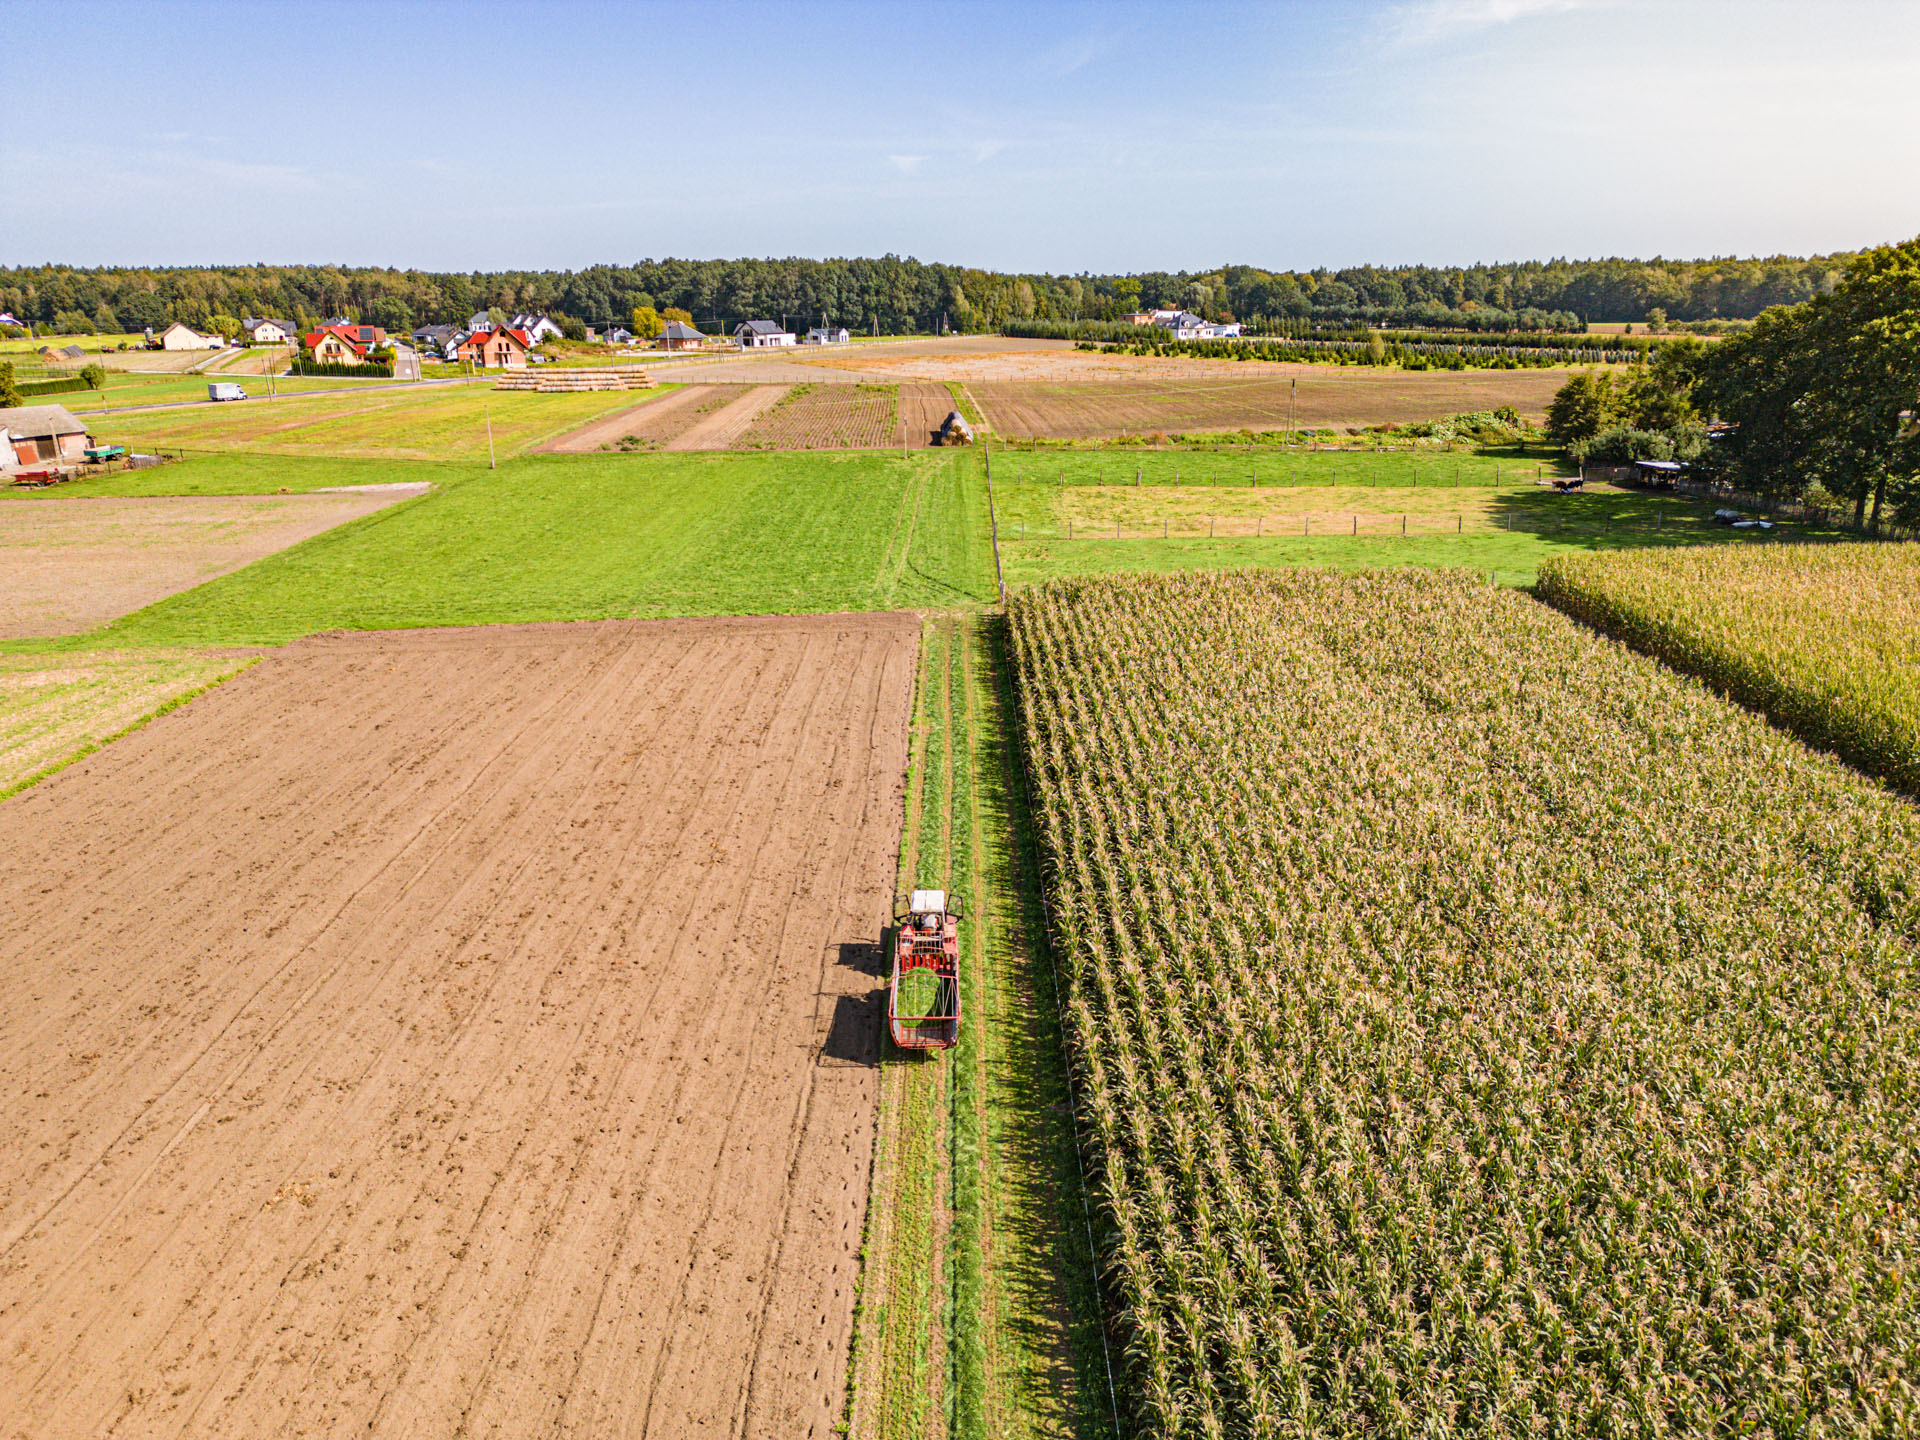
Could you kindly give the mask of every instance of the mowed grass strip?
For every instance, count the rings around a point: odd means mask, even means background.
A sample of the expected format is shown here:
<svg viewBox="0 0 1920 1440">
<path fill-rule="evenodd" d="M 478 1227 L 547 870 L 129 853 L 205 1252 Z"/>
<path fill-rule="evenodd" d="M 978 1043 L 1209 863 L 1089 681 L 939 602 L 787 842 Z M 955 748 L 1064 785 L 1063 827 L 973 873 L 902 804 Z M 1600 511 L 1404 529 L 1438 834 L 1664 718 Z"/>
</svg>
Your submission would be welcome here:
<svg viewBox="0 0 1920 1440">
<path fill-rule="evenodd" d="M 479 468 L 422 498 L 409 500 L 123 619 L 106 632 L 112 644 L 280 643 L 315 631 L 609 618 L 874 610 L 981 603 L 994 595 L 982 489 L 968 456 L 925 452 L 911 458 L 871 453 L 836 455 L 609 455 L 524 457 L 494 470 Z"/>
<path fill-rule="evenodd" d="M 560 395 L 497 390 L 484 383 L 408 387 L 295 396 L 269 402 L 214 405 L 103 417 L 95 438 L 142 449 L 233 450 L 332 457 L 431 460 L 482 460 L 509 457 L 599 416 L 677 387 L 660 386 L 649 392 L 615 391 Z"/>
<path fill-rule="evenodd" d="M 1459 576 L 1294 572 L 1063 583 L 1016 594 L 1011 619 L 1078 1076 L 1097 1140 L 1111 1282 L 1121 1299 L 1132 1432 L 1146 1436 L 1894 1435 L 1914 1430 L 1920 1148 L 1920 817 L 1910 805 L 1698 685 L 1522 596 Z"/>
<path fill-rule="evenodd" d="M 80 496 L 271 495 L 363 486 L 424 483 L 442 486 L 486 474 L 486 462 L 434 462 L 264 454 L 238 451 L 193 453 L 150 468 L 136 470 L 114 469 L 44 490 L 0 487 L 0 501 L 30 502 L 38 498 Z"/>
<path fill-rule="evenodd" d="M 1543 597 L 1570 614 L 1709 682 L 1805 737 L 1915 795 L 1920 795 L 1920 550 L 1909 544 L 1837 544 L 1820 546 L 1634 551 L 1554 558 L 1543 566 L 1538 587 Z"/>
<path fill-rule="evenodd" d="M 0 654 L 0 799 L 81 758 L 166 707 L 193 696 L 246 667 L 245 657 L 170 650 L 142 650 L 129 652 L 35 653 Z"/>
<path fill-rule="evenodd" d="M 1224 489 L 1298 486 L 1449 490 L 1487 486 L 1509 486 L 1566 473 L 1566 467 L 1556 459 L 1533 451 L 1343 450 L 1224 443 L 1217 448 L 1156 448 L 1134 444 L 1005 450 L 995 446 L 992 458 L 995 485 L 1040 484 L 1072 486 L 1180 486 Z"/>
</svg>

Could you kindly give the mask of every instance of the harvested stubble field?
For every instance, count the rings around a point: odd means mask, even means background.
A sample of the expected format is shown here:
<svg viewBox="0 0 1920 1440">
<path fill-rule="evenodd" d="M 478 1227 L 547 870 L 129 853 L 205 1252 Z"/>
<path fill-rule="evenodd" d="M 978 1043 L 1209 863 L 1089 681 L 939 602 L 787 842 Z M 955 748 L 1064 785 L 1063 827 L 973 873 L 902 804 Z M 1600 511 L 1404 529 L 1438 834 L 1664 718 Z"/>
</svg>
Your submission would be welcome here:
<svg viewBox="0 0 1920 1440">
<path fill-rule="evenodd" d="M 874 1117 L 878 944 L 890 907 L 918 621 L 911 616 L 841 616 L 339 636 L 291 646 L 203 698 L 0 806 L 0 1403 L 10 1435 L 747 1435 L 827 1437 L 840 1414 Z"/>
<path fill-rule="evenodd" d="M 1732 548 L 1681 552 L 1631 551 L 1602 556 L 1560 558 L 1542 568 L 1540 593 L 1563 610 L 1709 682 L 1800 734 L 1915 795 L 1920 795 L 1920 555 L 1911 544 L 1837 544 L 1811 548 Z"/>
<path fill-rule="evenodd" d="M 609 412 L 634 405 L 636 392 L 557 394 L 494 391 L 490 384 L 422 386 L 291 396 L 273 402 L 190 407 L 107 417 L 97 428 L 98 439 L 144 449 L 245 450 L 257 453 L 362 458 L 487 460 L 490 425 L 492 451 L 499 456 L 515 454 Z"/>
<path fill-rule="evenodd" d="M 1912 1179 L 1920 1170 L 1920 818 L 1908 804 L 1697 685 L 1521 596 L 1456 576 L 1296 573 L 1061 583 L 1016 595 L 1012 622 L 1056 942 L 1071 988 L 1068 1020 L 1092 1133 L 1137 1434 L 1184 1435 L 1907 1435 L 1920 1423 L 1911 1367 L 1920 1335 L 1911 1289 L 1920 1236 Z"/>
<path fill-rule="evenodd" d="M 0 501 L 0 639 L 62 635 L 88 630 L 421 492 L 425 488 L 360 494 L 112 498 L 41 495 Z"/>
<path fill-rule="evenodd" d="M 1073 382 L 1017 381 L 970 381 L 967 388 L 998 435 L 1022 438 L 1083 439 L 1246 430 L 1283 431 L 1291 421 L 1300 428 L 1350 427 L 1412 422 L 1507 407 L 1536 420 L 1570 372 L 1559 370 L 1409 372 L 1351 367 L 1261 366 L 1257 375 L 1247 376 L 1249 365 L 1224 362 L 1227 373 L 1196 379 L 1114 377 Z"/>
</svg>

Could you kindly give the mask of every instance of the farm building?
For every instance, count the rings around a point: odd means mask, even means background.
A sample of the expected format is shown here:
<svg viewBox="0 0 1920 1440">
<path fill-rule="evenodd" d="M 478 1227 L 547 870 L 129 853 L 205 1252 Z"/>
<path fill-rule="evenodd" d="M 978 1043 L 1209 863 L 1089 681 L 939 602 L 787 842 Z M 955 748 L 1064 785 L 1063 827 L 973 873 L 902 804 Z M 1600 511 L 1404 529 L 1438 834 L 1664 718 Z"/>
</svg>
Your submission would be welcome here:
<svg viewBox="0 0 1920 1440">
<path fill-rule="evenodd" d="M 797 342 L 797 337 L 770 320 L 750 320 L 735 328 L 734 337 L 743 348 L 777 348 L 794 346 Z"/>
<path fill-rule="evenodd" d="M 660 338 L 661 348 L 671 351 L 699 349 L 709 338 L 702 332 L 682 322 L 676 320 L 667 322 Z"/>
<path fill-rule="evenodd" d="M 850 343 L 850 332 L 844 327 L 816 327 L 809 329 L 803 343 L 811 345 L 818 344 L 835 344 Z"/>
<path fill-rule="evenodd" d="M 524 332 L 505 328 L 474 333 L 458 345 L 454 358 L 485 368 L 519 368 L 527 365 L 529 348 Z"/>
<path fill-rule="evenodd" d="M 205 349 L 210 347 L 209 338 L 201 335 L 183 323 L 175 321 L 156 337 L 154 343 L 157 348 L 168 351 L 180 351 Z M 219 343 L 216 339 L 213 344 Z"/>
<path fill-rule="evenodd" d="M 242 332 L 249 344 L 260 345 L 273 345 L 291 343 L 298 333 L 297 326 L 289 320 L 255 317 L 244 317 L 241 322 Z"/>
<path fill-rule="evenodd" d="M 81 459 L 90 442 L 87 427 L 61 405 L 39 405 L 0 409 L 0 434 L 6 437 L 7 447 L 0 457 L 8 465 L 25 466 L 56 459 Z"/>
</svg>

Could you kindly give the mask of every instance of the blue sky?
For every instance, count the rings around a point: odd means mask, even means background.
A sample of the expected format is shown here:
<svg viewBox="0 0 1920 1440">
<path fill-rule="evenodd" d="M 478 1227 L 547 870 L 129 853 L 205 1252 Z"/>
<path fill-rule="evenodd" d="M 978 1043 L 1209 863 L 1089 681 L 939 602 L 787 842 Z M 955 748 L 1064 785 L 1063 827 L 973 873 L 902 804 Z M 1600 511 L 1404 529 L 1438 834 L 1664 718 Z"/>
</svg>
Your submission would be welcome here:
<svg viewBox="0 0 1920 1440">
<path fill-rule="evenodd" d="M 555 268 L 665 256 L 904 254 L 1002 269 L 1101 272 L 1249 263 L 1275 268 L 1585 256 L 1802 253 L 1860 247 L 1920 235 L 1920 5 L 1904 0 L 1407 0 L 1403 3 L 1138 4 L 428 3 L 6 0 L 0 263 L 328 262 L 438 269 Z"/>
</svg>

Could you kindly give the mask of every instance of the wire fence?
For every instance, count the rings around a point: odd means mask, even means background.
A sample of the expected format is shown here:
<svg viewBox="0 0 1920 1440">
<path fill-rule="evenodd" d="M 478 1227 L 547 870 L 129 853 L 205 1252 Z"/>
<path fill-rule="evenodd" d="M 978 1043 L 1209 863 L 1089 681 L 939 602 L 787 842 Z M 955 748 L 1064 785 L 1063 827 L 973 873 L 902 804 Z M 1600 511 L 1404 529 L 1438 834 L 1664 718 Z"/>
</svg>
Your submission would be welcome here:
<svg viewBox="0 0 1920 1440">
<path fill-rule="evenodd" d="M 995 529 L 996 545 L 1015 545 L 1025 542 L 1079 542 L 1133 540 L 1380 539 L 1511 534 L 1657 544 L 1711 536 L 1724 539 L 1729 530 L 1707 515 L 1672 507 L 1631 515 L 1527 513 L 1516 510 L 1389 513 L 1321 510 L 1262 514 L 1208 513 L 1164 514 L 1152 517 L 1013 519 Z M 1815 521 L 1740 532 L 1773 538 L 1842 538 Z"/>
</svg>

